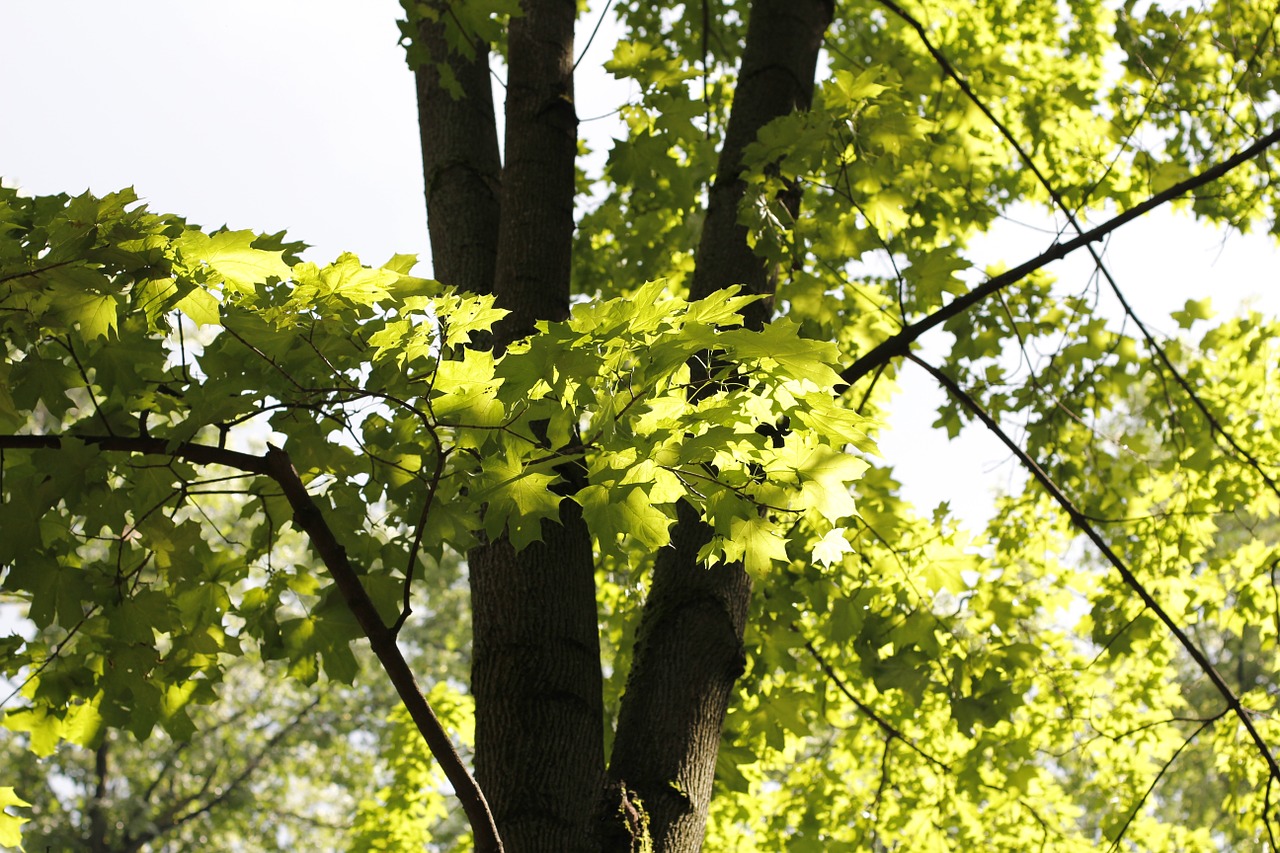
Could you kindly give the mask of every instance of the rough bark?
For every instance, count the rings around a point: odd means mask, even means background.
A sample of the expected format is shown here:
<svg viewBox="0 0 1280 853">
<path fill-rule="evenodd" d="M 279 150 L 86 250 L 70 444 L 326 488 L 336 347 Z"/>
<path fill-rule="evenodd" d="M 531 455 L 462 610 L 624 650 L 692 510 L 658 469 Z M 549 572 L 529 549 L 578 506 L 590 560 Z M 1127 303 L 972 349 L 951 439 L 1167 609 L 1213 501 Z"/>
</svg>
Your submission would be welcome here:
<svg viewBox="0 0 1280 853">
<path fill-rule="evenodd" d="M 578 506 L 566 497 L 560 508 L 559 524 L 543 523 L 543 540 L 517 554 L 504 539 L 474 550 L 469 557 L 473 602 L 473 689 L 476 699 L 477 775 L 493 803 L 501 834 L 510 852 L 595 850 L 596 811 L 604 775 L 602 686 L 594 566 L 590 535 Z M 513 312 L 497 327 L 495 343 L 500 346 L 533 332 L 537 320 L 561 320 L 568 314 L 577 120 L 572 99 L 574 0 L 526 0 L 509 27 L 505 151 L 494 291 L 499 305 Z M 568 466 L 559 472 L 572 484 L 580 473 Z"/>
<path fill-rule="evenodd" d="M 476 41 L 472 60 L 449 51 L 442 23 L 424 20 L 418 26 L 418 39 L 432 59 L 415 71 L 426 205 L 435 279 L 475 293 L 491 293 L 493 288 L 500 207 L 501 167 L 490 76 L 488 44 Z M 447 62 L 462 90 L 460 98 L 442 88 L 437 62 Z"/>
<path fill-rule="evenodd" d="M 495 289 L 499 306 L 512 312 L 498 328 L 499 342 L 507 342 L 531 334 L 537 320 L 561 320 L 568 316 L 577 143 L 577 120 L 573 99 L 573 29 L 576 13 L 575 0 L 524 0 L 524 16 L 511 21 L 508 44 L 509 73 L 506 104 L 505 165 L 503 173 L 503 208 L 499 231 Z"/>
<path fill-rule="evenodd" d="M 596 850 L 597 810 L 604 776 L 602 684 L 591 539 L 578 506 L 565 498 L 558 523 L 543 522 L 543 540 L 517 554 L 503 536 L 468 553 L 473 615 L 472 689 L 476 700 L 476 777 L 485 792 L 507 852 Z M 493 197 L 495 152 L 489 157 L 487 137 L 479 147 L 473 133 L 492 134 L 492 102 L 488 92 L 487 50 L 476 51 L 485 59 L 455 67 L 466 92 L 463 104 L 452 101 L 430 69 L 419 72 L 419 97 L 432 245 L 438 278 L 476 292 L 494 292 L 499 305 L 513 312 L 496 330 L 494 344 L 501 347 L 533 331 L 537 320 L 562 320 L 568 313 L 577 122 L 572 99 L 574 0 L 526 0 L 509 26 L 505 150 L 499 197 Z M 573 482 L 579 473 L 568 467 L 560 473 Z"/>
<path fill-rule="evenodd" d="M 543 522 L 543 540 L 516 554 L 505 538 L 469 554 L 474 611 L 472 688 L 476 698 L 477 777 L 492 806 L 507 851 L 556 853 L 599 849 L 594 839 L 595 819 L 603 777 L 603 718 L 601 673 L 591 546 L 577 505 L 567 499 L 561 504 L 560 523 Z"/>
<path fill-rule="evenodd" d="M 642 804 L 656 852 L 699 851 L 703 840 L 721 730 L 734 684 L 744 665 L 743 635 L 751 594 L 751 580 L 740 565 L 700 568 L 695 555 L 711 534 L 692 508 L 681 505 L 671 544 L 657 556 L 652 588 L 643 613 L 609 770 L 615 813 L 619 794 Z M 831 0 L 757 0 L 753 3 L 738 85 L 701 238 L 690 296 L 698 299 L 733 283 L 769 298 L 752 306 L 745 317 L 749 326 L 759 328 L 770 318 L 776 274 L 747 244 L 747 229 L 736 221 L 745 186 L 741 177 L 743 149 L 770 120 L 811 104 L 816 58 L 834 11 Z M 625 826 L 613 820 L 606 840 L 609 850 L 628 850 Z M 783 201 L 795 211 L 799 196 L 791 191 Z"/>
<path fill-rule="evenodd" d="M 509 851 L 599 849 L 596 819 L 603 809 L 607 849 L 630 849 L 645 820 L 658 850 L 696 850 L 701 846 L 724 712 L 743 661 L 742 641 L 751 583 L 739 566 L 706 571 L 696 565 L 696 552 L 708 533 L 685 506 L 671 546 L 657 555 L 653 588 L 639 629 L 637 651 L 619 724 L 608 791 L 603 799 L 602 712 L 594 578 L 589 535 L 576 506 L 565 500 L 558 524 L 544 523 L 544 541 L 517 555 L 502 538 L 470 553 L 474 619 L 473 690 L 476 696 L 477 772 Z M 466 105 L 446 101 L 430 68 L 418 73 L 428 200 L 437 277 L 481 293 L 490 289 L 511 314 L 496 331 L 499 347 L 533 331 L 535 322 L 568 315 L 576 130 L 572 82 L 574 0 L 526 0 L 509 33 L 505 157 L 499 202 L 493 199 L 493 158 L 477 152 L 476 133 L 487 133 L 490 105 L 478 62 L 460 68 Z M 832 12 L 831 2 L 759 0 L 754 4 L 735 104 L 710 201 L 693 288 L 695 298 L 735 282 L 769 296 L 775 283 L 771 271 L 747 246 L 745 227 L 737 225 L 742 150 L 768 121 L 809 103 L 818 48 Z M 761 304 L 748 320 L 755 327 L 766 321 L 771 307 Z M 491 280 L 483 271 L 487 254 L 493 261 Z"/>
<path fill-rule="evenodd" d="M 697 262 L 691 288 L 691 298 L 698 299 L 732 284 L 744 285 L 746 291 L 767 297 L 747 311 L 748 326 L 759 328 L 771 315 L 773 293 L 776 281 L 765 261 L 747 246 L 747 227 L 738 223 L 738 210 L 745 191 L 745 182 L 741 179 L 743 150 L 769 121 L 811 105 L 818 51 L 833 14 L 832 0 L 757 0 L 752 5 L 741 68 L 697 254 Z M 785 201 L 794 208 L 799 198 L 793 194 Z"/>
<path fill-rule="evenodd" d="M 634 660 L 620 714 L 610 768 L 612 817 L 619 814 L 618 803 L 623 795 L 647 817 L 655 851 L 695 851 L 701 848 L 714 776 L 720 734 L 731 693 L 745 661 L 742 641 L 750 598 L 751 580 L 739 565 L 705 570 L 697 564 L 697 552 L 710 538 L 711 532 L 691 506 L 681 503 L 671 545 L 656 555 L 653 583 L 637 635 Z M 606 851 L 631 851 L 631 828 L 611 819 L 606 830 Z"/>
</svg>

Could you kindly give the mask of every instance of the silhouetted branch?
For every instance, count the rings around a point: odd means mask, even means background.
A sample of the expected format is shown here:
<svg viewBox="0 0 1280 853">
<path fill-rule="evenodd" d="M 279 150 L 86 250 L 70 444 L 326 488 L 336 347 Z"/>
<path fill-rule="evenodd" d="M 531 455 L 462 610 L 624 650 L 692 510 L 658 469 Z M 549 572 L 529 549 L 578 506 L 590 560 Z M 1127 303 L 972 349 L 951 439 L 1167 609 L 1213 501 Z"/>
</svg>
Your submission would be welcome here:
<svg viewBox="0 0 1280 853">
<path fill-rule="evenodd" d="M 1079 530 L 1084 533 L 1119 574 L 1124 582 L 1169 630 L 1202 672 L 1206 675 L 1250 736 L 1268 767 L 1271 776 L 1280 779 L 1280 765 L 1253 722 L 1250 712 L 1183 628 L 1178 625 L 1072 501 L 1057 485 L 1043 468 L 1024 451 L 967 392 L 942 371 L 911 353 L 905 357 L 925 370 L 957 400 L 967 408 L 1013 453 L 1020 463 L 1063 510 Z"/>
<path fill-rule="evenodd" d="M 1043 253 L 1004 273 L 992 278 L 929 315 L 910 325 L 873 348 L 842 371 L 841 380 L 849 385 L 895 357 L 908 356 L 911 344 L 926 332 L 963 313 L 988 297 L 1055 261 L 1106 236 L 1134 219 L 1190 191 L 1225 175 L 1243 163 L 1280 141 L 1279 127 L 1229 158 L 1150 197 L 1145 201 L 1065 243 L 1056 243 Z"/>
<path fill-rule="evenodd" d="M 395 634 L 383 621 L 342 547 L 292 464 L 288 453 L 271 445 L 262 457 L 194 442 L 170 442 L 157 438 L 91 435 L 65 436 L 0 435 L 0 449 L 61 450 L 64 441 L 78 441 L 104 450 L 165 456 L 203 464 L 216 464 L 271 478 L 279 485 L 294 512 L 294 523 L 305 532 L 329 571 L 348 609 L 352 612 L 419 731 L 459 797 L 476 837 L 476 849 L 482 853 L 502 853 L 502 844 L 484 796 L 422 692 L 396 641 Z"/>
<path fill-rule="evenodd" d="M 952 80 L 1013 148 L 1047 193 L 1056 207 L 1063 213 L 1074 230 L 1080 235 L 1085 235 L 1083 226 L 1024 146 L 1020 144 L 1011 131 L 976 94 L 966 80 L 954 67 L 945 55 L 931 41 L 923 24 L 891 0 L 878 0 L 881 4 L 907 23 L 918 35 L 926 49 L 939 65 L 946 76 Z M 1231 435 L 1177 368 L 1133 309 L 1110 271 L 1095 248 L 1091 244 L 1086 247 L 1097 268 L 1114 292 L 1126 316 L 1134 322 L 1147 344 L 1205 419 L 1213 433 L 1221 437 L 1240 458 L 1260 476 L 1274 494 L 1280 497 L 1280 485 L 1262 469 L 1260 462 Z"/>
</svg>

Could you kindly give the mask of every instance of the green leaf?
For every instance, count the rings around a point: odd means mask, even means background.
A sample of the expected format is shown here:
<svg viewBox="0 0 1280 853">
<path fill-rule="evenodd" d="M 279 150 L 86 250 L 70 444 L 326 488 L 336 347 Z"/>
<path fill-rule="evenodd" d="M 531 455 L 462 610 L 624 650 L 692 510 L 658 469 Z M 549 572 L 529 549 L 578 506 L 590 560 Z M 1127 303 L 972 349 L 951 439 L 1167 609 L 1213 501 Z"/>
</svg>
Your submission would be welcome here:
<svg viewBox="0 0 1280 853">
<path fill-rule="evenodd" d="M 13 731 L 26 732 L 30 735 L 30 748 L 33 753 L 43 757 L 52 754 L 62 739 L 63 727 L 63 720 L 44 705 L 7 712 L 3 720 L 4 727 Z"/>
<path fill-rule="evenodd" d="M 750 359 L 776 363 L 791 377 L 811 381 L 823 388 L 830 388 L 840 383 L 839 376 L 831 366 L 839 357 L 836 347 L 829 342 L 801 337 L 798 325 L 785 317 L 770 323 L 761 331 L 734 330 L 724 333 L 721 338 L 734 352 L 739 359 Z"/>
<path fill-rule="evenodd" d="M 819 445 L 796 468 L 802 484 L 802 500 L 806 508 L 816 511 L 833 524 L 853 516 L 856 511 L 856 504 L 850 493 L 850 484 L 860 478 L 870 465 L 863 459 Z"/>
<path fill-rule="evenodd" d="M 273 278 L 284 280 L 290 276 L 292 270 L 283 260 L 283 251 L 268 251 L 251 248 L 256 236 L 252 231 L 223 231 L 210 236 L 195 230 L 188 230 L 173 242 L 185 263 L 193 269 L 206 268 L 215 280 L 223 281 L 231 290 L 251 294 L 256 285 L 262 284 Z"/>
<path fill-rule="evenodd" d="M 372 305 L 388 297 L 390 288 L 398 281 L 399 275 L 391 270 L 364 267 L 353 253 L 344 253 L 331 265 L 321 268 L 312 263 L 299 264 L 293 272 L 297 283 L 290 300 L 291 305 L 304 309 L 314 304 L 323 304 L 335 297 L 353 305 Z"/>
<path fill-rule="evenodd" d="M 846 102 L 851 102 L 873 98 L 885 91 L 887 87 L 874 81 L 880 74 L 874 66 L 865 69 L 856 75 L 850 70 L 841 70 L 836 72 L 833 78 L 832 83 L 840 92 Z"/>
<path fill-rule="evenodd" d="M 775 563 L 787 563 L 786 540 L 777 532 L 776 525 L 765 519 L 757 517 L 748 519 L 734 519 L 731 523 L 731 542 L 725 544 L 725 557 L 730 560 L 741 559 L 744 567 L 748 572 L 756 576 L 762 576 L 771 569 Z"/>
<path fill-rule="evenodd" d="M 71 405 L 66 391 L 81 384 L 75 368 L 60 359 L 49 359 L 33 353 L 12 367 L 11 375 L 12 385 L 10 391 L 13 400 L 19 408 L 29 411 L 35 408 L 37 402 L 41 402 L 59 419 Z"/>
<path fill-rule="evenodd" d="M 91 341 L 100 337 L 107 338 L 117 329 L 117 302 L 115 296 L 90 293 L 83 293 L 60 299 L 59 304 L 64 316 L 68 322 L 78 324 L 85 339 Z"/>
<path fill-rule="evenodd" d="M 853 553 L 854 549 L 846 537 L 843 529 L 837 528 L 827 532 L 813 547 L 812 554 L 814 561 L 824 566 L 829 566 L 841 561 L 844 554 Z"/>
<path fill-rule="evenodd" d="M 449 300 L 443 300 L 439 307 L 439 313 L 445 317 L 445 343 L 452 347 L 467 343 L 473 332 L 491 330 L 495 324 L 510 312 L 504 309 L 494 307 L 494 298 L 489 295 L 476 298 L 461 300 L 451 305 Z"/>
<path fill-rule="evenodd" d="M 484 475 L 478 489 L 477 500 L 488 504 L 484 519 L 485 530 L 492 539 L 496 537 L 506 528 L 512 546 L 518 551 L 541 539 L 541 520 L 557 518 L 560 498 L 549 488 L 559 477 L 525 466 L 510 442 L 506 454 L 486 459 L 483 466 Z"/>
<path fill-rule="evenodd" d="M 88 747 L 97 743 L 101 737 L 105 726 L 98 701 L 83 701 L 68 710 L 61 733 L 61 738 L 78 745 Z"/>
<path fill-rule="evenodd" d="M 1200 300 L 1186 300 L 1183 310 L 1171 312 L 1171 317 L 1184 329 L 1189 329 L 1198 320 L 1210 319 L 1213 315 L 1211 304 L 1212 300 L 1209 296 Z"/>
<path fill-rule="evenodd" d="M 411 272 L 418 262 L 418 256 L 415 254 L 402 254 L 396 253 L 389 260 L 382 265 L 382 269 L 390 270 L 401 275 L 406 275 Z"/>
<path fill-rule="evenodd" d="M 669 528 L 673 520 L 654 505 L 646 491 L 638 486 L 620 486 L 608 487 L 594 483 L 583 489 L 576 497 L 593 532 L 604 545 L 614 546 L 623 535 L 633 537 L 638 544 L 651 551 L 664 546 L 670 541 Z"/>
<path fill-rule="evenodd" d="M 21 827 L 31 819 L 13 815 L 6 811 L 12 807 L 26 808 L 32 804 L 17 796 L 14 787 L 0 786 L 0 846 L 16 849 L 21 846 Z"/>
<path fill-rule="evenodd" d="M 748 305 L 762 298 L 754 295 L 739 296 L 740 287 L 732 286 L 705 298 L 688 304 L 686 320 L 686 324 L 703 324 L 709 326 L 728 326 L 741 324 L 740 312 Z"/>
<path fill-rule="evenodd" d="M 201 288 L 195 288 L 178 300 L 174 307 L 199 326 L 216 325 L 220 323 L 220 304 L 212 294 Z"/>
<path fill-rule="evenodd" d="M 640 81 L 642 85 L 651 85 L 661 89 L 676 86 L 696 76 L 699 72 L 693 68 L 685 68 L 679 59 L 670 58 L 665 48 L 640 41 L 628 42 L 618 43 L 611 60 L 605 63 L 605 69 L 620 79 L 631 78 Z"/>
</svg>

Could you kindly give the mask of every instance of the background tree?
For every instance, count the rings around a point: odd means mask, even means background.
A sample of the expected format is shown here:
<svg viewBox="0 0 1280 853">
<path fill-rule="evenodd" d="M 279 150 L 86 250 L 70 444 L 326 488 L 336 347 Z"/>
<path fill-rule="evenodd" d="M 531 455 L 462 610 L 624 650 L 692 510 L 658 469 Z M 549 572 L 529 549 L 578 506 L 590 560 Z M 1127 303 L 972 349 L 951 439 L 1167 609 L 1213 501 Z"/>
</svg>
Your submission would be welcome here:
<svg viewBox="0 0 1280 853">
<path fill-rule="evenodd" d="M 390 685 L 369 671 L 370 657 L 362 654 L 362 675 L 351 686 L 327 679 L 310 687 L 312 660 L 292 658 L 293 674 L 279 661 L 264 661 L 262 653 L 286 658 L 284 648 L 248 649 L 225 665 L 216 702 L 192 710 L 190 731 L 176 734 L 107 729 L 92 749 L 64 741 L 51 755 L 26 732 L 0 731 L 0 746 L 15 785 L 32 803 L 24 833 L 32 849 L 104 851 L 235 849 L 239 850 L 326 849 L 422 850 L 426 840 L 436 841 L 435 849 L 451 849 L 466 821 L 449 819 L 445 781 L 410 721 L 396 708 Z M 467 672 L 465 586 L 456 560 L 431 571 L 432 601 L 419 605 L 435 618 L 418 624 L 402 640 L 417 669 L 434 674 L 431 702 L 459 738 L 459 748 L 469 747 L 471 707 L 463 687 Z M 236 524 L 211 496 L 208 515 L 225 535 L 234 535 Z M 305 614 L 309 596 L 299 594 L 288 609 Z M 256 580 L 271 583 L 269 567 Z"/>
<path fill-rule="evenodd" d="M 4 745 L 12 780 L 32 800 L 31 823 L 24 828 L 31 848 L 97 851 L 104 853 L 207 848 L 280 849 L 301 836 L 328 849 L 344 848 L 345 824 L 356 803 L 349 790 L 359 791 L 373 774 L 374 762 L 346 739 L 352 715 L 320 708 L 321 699 L 288 684 L 278 672 L 268 681 L 259 661 L 248 657 L 227 671 L 225 699 L 193 715 L 197 733 L 181 743 L 161 734 L 137 744 L 127 732 L 110 731 L 91 749 L 67 745 L 39 764 L 24 736 L 8 736 Z M 308 771 L 327 756 L 337 772 L 311 786 Z"/>
<path fill-rule="evenodd" d="M 602 177 L 580 178 L 573 83 L 576 4 L 565 0 L 407 4 L 404 30 L 417 76 L 434 281 L 414 278 L 403 255 L 375 270 L 346 255 L 327 267 L 301 262 L 283 237 L 199 230 L 136 207 L 131 196 L 35 199 L 5 194 L 0 303 L 7 353 L 3 416 L 5 590 L 25 600 L 41 635 L 7 641 L 26 704 L 6 719 L 36 742 L 100 742 L 102 725 L 189 732 L 186 705 L 207 700 L 242 636 L 279 650 L 302 678 L 355 676 L 350 641 L 363 634 L 461 799 L 481 850 L 883 848 L 1209 849 L 1235 840 L 1274 844 L 1274 696 L 1223 679 L 1196 636 L 1202 624 L 1276 647 L 1273 543 L 1263 534 L 1227 554 L 1212 547 L 1222 531 L 1256 530 L 1275 513 L 1272 325 L 1257 316 L 1227 321 L 1189 340 L 1158 336 L 1133 311 L 1093 245 L 1146 210 L 1189 194 L 1196 214 L 1242 227 L 1274 220 L 1274 10 L 1261 4 L 1112 10 L 1098 3 L 897 4 L 757 1 L 742 9 L 617 3 L 624 36 L 607 68 L 640 90 Z M 973 541 L 942 511 L 923 518 L 906 505 L 870 443 L 903 359 L 920 366 L 950 394 L 939 427 L 981 423 L 1027 470 L 1028 489 L 1003 501 L 985 537 Z M 471 597 L 476 787 L 431 710 L 397 641 L 413 614 L 413 592 L 450 553 L 466 553 Z M 1157 787 L 1192 739 L 1210 744 L 1225 775 L 1230 829 L 1182 824 Z M 1020 201 L 1056 210 L 1064 232 L 1011 270 L 975 270 L 965 245 Z M 253 532 L 234 543 L 192 509 L 213 485 L 236 496 Z M 1161 445 L 1116 440 L 1098 426 L 1140 390 Z M 1055 286 L 1043 267 L 1074 251 L 1092 252 L 1098 276 L 1082 288 Z M 288 529 L 305 534 L 333 584 L 297 555 L 258 574 Z M 489 54 L 505 66 L 505 140 L 498 145 Z M 939 325 L 955 340 L 930 362 L 915 343 Z M 1188 707 L 1189 664 L 1215 698 Z M 1177 317 L 1188 329 L 1209 311 L 1197 301 Z M 1105 283 L 1119 308 L 1109 317 L 1096 296 Z M 309 596 L 300 615 L 284 599 Z"/>
</svg>

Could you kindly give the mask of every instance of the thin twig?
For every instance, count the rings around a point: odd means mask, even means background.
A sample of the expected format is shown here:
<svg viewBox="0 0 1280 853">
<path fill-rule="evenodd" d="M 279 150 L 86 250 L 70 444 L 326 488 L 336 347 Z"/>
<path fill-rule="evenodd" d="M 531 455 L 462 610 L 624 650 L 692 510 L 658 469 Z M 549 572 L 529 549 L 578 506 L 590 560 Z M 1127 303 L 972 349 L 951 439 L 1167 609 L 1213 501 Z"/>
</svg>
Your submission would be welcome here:
<svg viewBox="0 0 1280 853">
<path fill-rule="evenodd" d="M 502 853 L 502 843 L 484 794 L 458 754 L 448 734 L 431 707 L 396 642 L 396 635 L 383 621 L 343 548 L 295 469 L 287 452 L 271 445 L 262 456 L 191 442 L 171 442 L 157 438 L 85 435 L 65 437 L 103 450 L 166 456 L 201 464 L 216 464 L 271 478 L 278 484 L 294 512 L 294 522 L 309 538 L 312 546 L 321 557 L 349 611 L 353 614 L 429 749 L 439 763 L 462 805 L 475 835 L 477 852 Z M 61 450 L 64 439 L 59 436 L 0 435 L 0 449 Z"/>
<path fill-rule="evenodd" d="M 905 357 L 926 371 L 956 399 L 972 412 L 1017 458 L 1021 464 L 1064 511 L 1076 527 L 1090 539 L 1104 557 L 1116 570 L 1124 582 L 1157 617 L 1166 627 L 1210 681 L 1252 739 L 1273 777 L 1280 778 L 1280 766 L 1267 743 L 1253 722 L 1251 713 L 1188 634 L 1168 613 L 1122 559 L 1114 551 L 1095 528 L 1039 464 L 1028 456 L 978 403 L 945 373 L 911 353 Z"/>
<path fill-rule="evenodd" d="M 1280 141 L 1280 126 L 1225 160 L 1159 193 L 1153 195 L 1143 202 L 1069 241 L 1055 244 L 1041 254 L 1006 272 L 994 277 L 877 345 L 841 372 L 841 379 L 847 385 L 851 385 L 883 363 L 897 357 L 908 356 L 911 345 L 924 333 L 965 312 L 996 292 L 1020 281 L 1032 273 L 1100 239 L 1146 213 L 1196 188 L 1223 176 Z"/>
<path fill-rule="evenodd" d="M 891 0 L 878 0 L 881 4 L 907 23 L 918 35 L 926 49 L 946 74 L 982 113 L 1012 147 L 1078 235 L 1084 235 L 1085 231 L 1077 216 L 1025 148 L 1017 140 L 1008 126 L 998 118 L 941 51 L 931 42 L 924 25 Z M 1212 433 L 1219 437 L 1262 478 L 1272 492 L 1280 498 L 1280 485 L 1262 469 L 1261 463 L 1232 436 L 1202 400 L 1135 312 L 1097 250 L 1090 243 L 1086 247 L 1099 273 L 1105 278 L 1118 300 L 1126 316 L 1134 322 L 1149 347 L 1206 420 Z M 1259 48 L 1265 39 L 1259 40 Z"/>
</svg>

